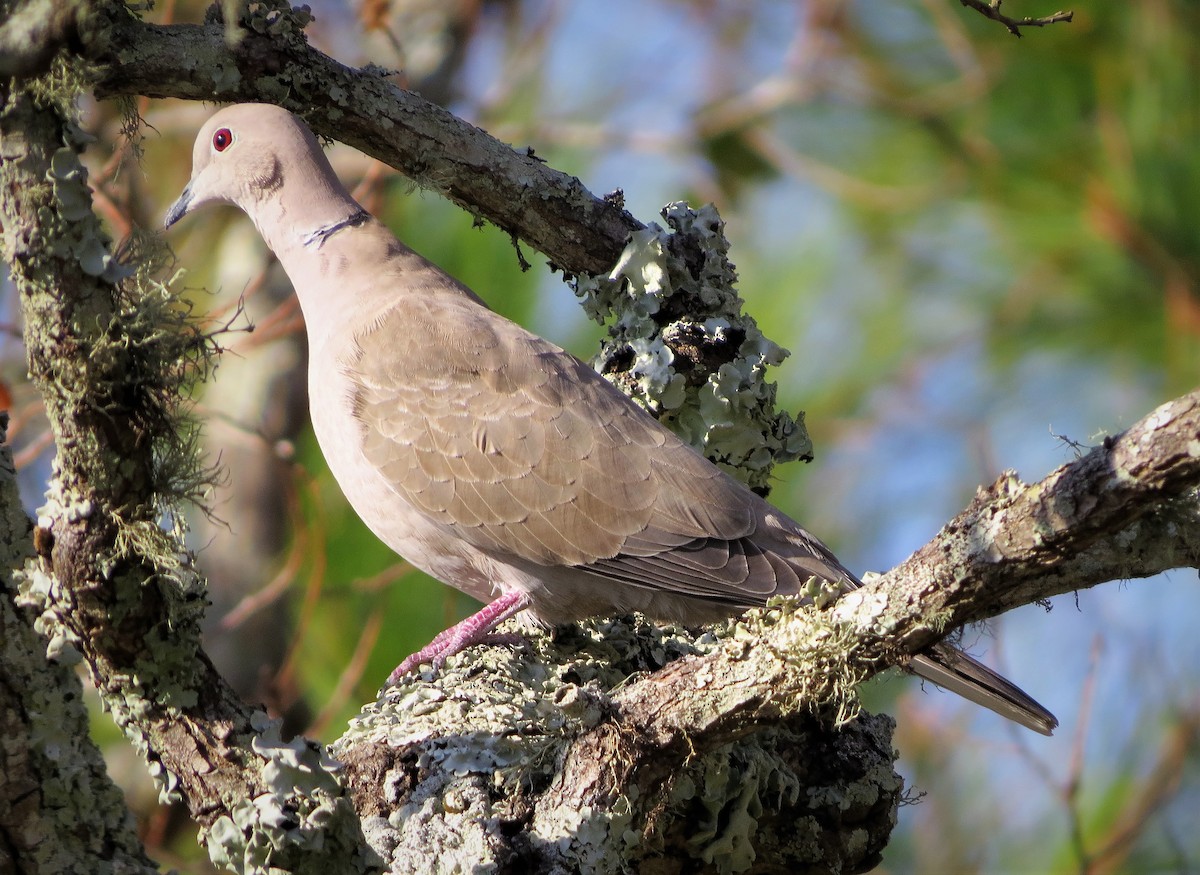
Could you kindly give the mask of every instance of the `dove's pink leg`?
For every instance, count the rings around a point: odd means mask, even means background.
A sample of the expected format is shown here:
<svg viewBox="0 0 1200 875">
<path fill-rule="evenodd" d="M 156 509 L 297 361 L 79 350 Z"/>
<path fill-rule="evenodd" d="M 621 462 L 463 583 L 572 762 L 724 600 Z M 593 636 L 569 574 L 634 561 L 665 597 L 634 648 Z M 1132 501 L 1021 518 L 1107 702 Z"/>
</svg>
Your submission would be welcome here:
<svg viewBox="0 0 1200 875">
<path fill-rule="evenodd" d="M 437 670 L 443 665 L 446 659 L 472 645 L 481 642 L 502 621 L 529 606 L 531 600 L 527 594 L 518 590 L 505 593 L 476 613 L 437 635 L 428 645 L 405 659 L 389 676 L 388 683 L 395 683 L 404 675 L 429 660 Z"/>
</svg>

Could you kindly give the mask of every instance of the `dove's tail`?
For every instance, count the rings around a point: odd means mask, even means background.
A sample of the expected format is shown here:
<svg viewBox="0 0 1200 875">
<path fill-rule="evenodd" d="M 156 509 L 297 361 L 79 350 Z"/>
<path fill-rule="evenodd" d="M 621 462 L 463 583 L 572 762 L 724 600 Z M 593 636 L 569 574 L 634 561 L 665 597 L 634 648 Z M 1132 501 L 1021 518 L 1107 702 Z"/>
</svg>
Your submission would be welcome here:
<svg viewBox="0 0 1200 875">
<path fill-rule="evenodd" d="M 913 657 L 908 667 L 917 675 L 1041 734 L 1049 736 L 1058 725 L 1057 719 L 1035 700 L 1013 684 L 973 658 L 946 644 L 939 644 L 924 653 Z"/>
</svg>

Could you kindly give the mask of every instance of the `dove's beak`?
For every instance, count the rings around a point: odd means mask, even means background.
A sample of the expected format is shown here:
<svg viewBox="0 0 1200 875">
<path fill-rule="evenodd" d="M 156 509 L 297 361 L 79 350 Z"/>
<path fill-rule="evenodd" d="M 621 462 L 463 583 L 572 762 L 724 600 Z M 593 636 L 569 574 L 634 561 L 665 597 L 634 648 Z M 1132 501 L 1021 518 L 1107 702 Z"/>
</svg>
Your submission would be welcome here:
<svg viewBox="0 0 1200 875">
<path fill-rule="evenodd" d="M 190 181 L 177 200 L 171 205 L 166 214 L 164 221 L 164 230 L 168 229 L 188 213 L 193 200 L 192 187 Z"/>
</svg>

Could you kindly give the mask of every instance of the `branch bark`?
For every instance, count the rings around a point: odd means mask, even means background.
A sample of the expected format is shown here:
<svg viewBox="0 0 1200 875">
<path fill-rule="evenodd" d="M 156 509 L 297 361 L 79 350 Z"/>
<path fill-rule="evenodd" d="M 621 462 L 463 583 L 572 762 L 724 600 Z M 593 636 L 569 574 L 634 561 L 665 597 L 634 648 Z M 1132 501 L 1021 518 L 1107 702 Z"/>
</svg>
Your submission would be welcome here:
<svg viewBox="0 0 1200 875">
<path fill-rule="evenodd" d="M 1125 432 L 1031 486 L 1005 474 L 908 561 L 825 611 L 791 606 L 750 613 L 704 649 L 616 622 L 583 627 L 616 649 L 612 675 L 600 675 L 573 638 L 554 644 L 532 633 L 532 657 L 476 650 L 441 675 L 392 689 L 364 712 L 335 748 L 347 765 L 356 807 L 380 818 L 367 830 L 402 872 L 421 847 L 435 846 L 461 861 L 475 853 L 502 866 L 515 860 L 537 872 L 597 866 L 596 846 L 620 846 L 631 822 L 642 827 L 643 842 L 625 849 L 622 863 L 635 865 L 672 853 L 721 867 L 740 866 L 746 846 L 771 847 L 761 866 L 868 868 L 884 845 L 902 786 L 891 765 L 890 725 L 857 711 L 854 689 L 861 681 L 940 639 L 949 629 L 1070 590 L 1181 566 L 1200 567 L 1200 394 L 1199 390 L 1162 406 Z M 460 799 L 480 837 L 467 850 L 453 842 L 464 834 L 457 817 L 408 819 L 432 799 Z M 766 811 L 753 809 L 741 790 L 788 787 Z M 527 740 L 526 757 L 497 760 L 495 746 L 507 737 Z M 698 829 L 698 799 L 722 829 Z M 532 720 L 524 696 L 532 687 L 543 706 Z M 390 812 L 401 812 L 400 827 L 383 826 Z M 496 712 L 510 715 L 502 732 L 495 729 Z M 502 802 L 506 817 L 481 816 Z M 497 770 L 510 773 L 491 785 L 484 778 Z M 712 782 L 714 771 L 734 776 L 728 783 Z M 682 654 L 659 669 L 662 653 Z M 474 716 L 463 703 L 485 704 Z"/>
<path fill-rule="evenodd" d="M 102 754 L 90 738 L 82 685 L 64 655 L 63 664 L 47 661 L 47 641 L 36 630 L 37 614 L 18 607 L 12 571 L 33 557 L 33 526 L 21 505 L 10 447 L 6 444 L 7 413 L 0 413 L 0 670 L 0 869 L 6 872 L 68 872 L 84 866 L 99 868 L 102 858 L 117 871 L 148 874 L 159 871 L 145 854 L 119 790 L 108 777 Z"/>
<path fill-rule="evenodd" d="M 373 68 L 353 70 L 309 46 L 302 36 L 303 20 L 277 8 L 269 19 L 250 19 L 237 44 L 229 45 L 223 24 L 157 26 L 140 22 L 114 4 L 90 21 L 84 32 L 85 56 L 103 66 L 94 88 L 99 98 L 138 95 L 224 102 L 273 102 L 298 114 L 321 136 L 339 140 L 396 168 L 422 187 L 445 196 L 472 215 L 488 221 L 546 254 L 554 265 L 570 274 L 607 272 L 615 264 L 630 234 L 644 226 L 623 209 L 620 194 L 597 198 L 575 178 L 547 166 L 528 149 L 516 150 L 414 93 L 402 90 L 387 80 L 387 71 Z"/>
<path fill-rule="evenodd" d="M 241 703 L 198 647 L 198 622 L 203 600 L 203 584 L 177 541 L 160 528 L 161 499 L 187 492 L 196 481 L 186 432 L 177 408 L 205 341 L 162 288 L 127 272 L 108 255 L 108 243 L 92 211 L 85 171 L 76 157 L 83 139 L 61 107 L 9 83 L 0 87 L 0 201 L 4 252 L 20 297 L 31 376 L 42 395 L 58 450 L 54 477 L 39 522 L 51 547 L 26 567 L 20 593 L 37 610 L 43 632 L 60 642 L 59 651 L 80 653 L 114 718 L 143 756 L 166 797 L 185 799 L 195 820 L 208 828 L 213 859 L 249 864 L 270 858 L 295 871 L 369 870 L 357 823 L 328 762 L 310 742 L 282 743 L 275 723 Z"/>
<path fill-rule="evenodd" d="M 888 584 L 904 582 L 900 596 L 910 602 L 920 597 L 923 612 L 953 627 L 995 616 L 1012 608 L 1112 580 L 1146 577 L 1177 567 L 1200 567 L 1200 393 L 1199 389 L 1158 407 L 1124 433 L 1111 437 L 1074 462 L 1060 467 L 1036 484 L 1024 485 L 1010 472 L 979 493 L 972 505 L 944 527 L 935 539 L 885 576 Z M 915 628 L 902 636 L 907 647 L 920 648 L 930 637 Z"/>
<path fill-rule="evenodd" d="M 1004 26 L 1015 37 L 1022 37 L 1020 27 L 1043 27 L 1062 22 L 1068 23 L 1073 21 L 1073 11 L 1059 11 L 1047 16 L 1013 18 L 999 11 L 1003 0 L 960 0 L 963 6 L 975 10 L 988 19 L 996 21 Z"/>
</svg>

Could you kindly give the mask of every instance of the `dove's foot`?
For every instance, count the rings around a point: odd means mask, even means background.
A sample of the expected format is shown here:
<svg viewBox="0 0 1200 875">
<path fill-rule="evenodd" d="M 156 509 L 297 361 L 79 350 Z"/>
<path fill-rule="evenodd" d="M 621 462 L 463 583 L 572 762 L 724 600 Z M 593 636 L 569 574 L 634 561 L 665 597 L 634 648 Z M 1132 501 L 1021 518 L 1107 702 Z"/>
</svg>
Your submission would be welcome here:
<svg viewBox="0 0 1200 875">
<path fill-rule="evenodd" d="M 432 662 L 435 669 L 440 669 L 446 659 L 475 644 L 490 640 L 492 630 L 504 620 L 529 606 L 530 600 L 527 594 L 517 589 L 504 594 L 473 615 L 440 633 L 425 647 L 408 657 L 389 675 L 388 684 L 397 683 L 402 676 L 418 668 L 424 662 Z"/>
</svg>

